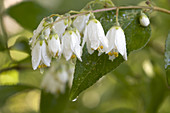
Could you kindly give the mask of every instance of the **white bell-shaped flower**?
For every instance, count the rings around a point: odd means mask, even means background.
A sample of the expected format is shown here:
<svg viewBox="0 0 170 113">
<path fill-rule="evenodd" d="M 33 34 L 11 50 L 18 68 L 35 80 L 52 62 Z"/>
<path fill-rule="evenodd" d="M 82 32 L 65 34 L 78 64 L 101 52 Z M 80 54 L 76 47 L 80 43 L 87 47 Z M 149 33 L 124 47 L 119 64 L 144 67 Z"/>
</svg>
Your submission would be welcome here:
<svg viewBox="0 0 170 113">
<path fill-rule="evenodd" d="M 118 52 L 122 55 L 125 60 L 127 60 L 126 44 L 126 41 L 124 32 L 120 26 L 114 26 L 107 32 L 106 36 L 108 40 L 108 47 L 106 51 L 106 53 L 108 53 L 110 61 L 111 60 L 112 60 L 116 57 L 118 57 Z"/>
<path fill-rule="evenodd" d="M 141 13 L 140 19 L 138 20 L 140 20 L 140 24 L 145 27 L 146 27 L 150 24 L 150 20 L 149 19 L 144 13 Z"/>
<path fill-rule="evenodd" d="M 50 66 L 51 60 L 51 56 L 48 51 L 47 46 L 44 40 L 40 40 L 42 41 L 38 41 L 34 47 L 32 49 L 32 54 L 31 52 L 32 56 L 32 66 L 35 71 L 37 68 L 38 66 L 38 68 L 42 68 L 48 66 Z"/>
<path fill-rule="evenodd" d="M 105 50 L 108 46 L 108 41 L 105 35 L 103 28 L 101 24 L 98 20 L 94 19 L 91 19 L 87 24 L 84 32 L 84 36 L 82 46 L 83 47 L 86 42 L 86 45 L 89 53 L 91 54 L 95 51 L 93 50 L 100 50 L 99 56 L 101 54 L 101 50 Z"/>
<path fill-rule="evenodd" d="M 43 18 L 39 25 L 38 26 L 36 30 L 34 30 L 32 39 L 30 41 L 30 45 L 32 45 L 32 47 L 36 45 L 35 44 L 38 38 L 37 38 L 42 31 L 45 27 L 46 25 L 52 23 L 53 21 L 53 19 L 52 18 L 48 18 L 47 20 L 47 18 Z M 48 30 L 49 32 L 49 27 Z"/>
<path fill-rule="evenodd" d="M 66 82 L 68 81 L 68 72 L 67 74 L 66 70 L 60 70 L 59 72 L 55 73 L 50 73 L 50 72 L 45 74 L 45 75 L 41 84 L 41 87 L 45 89 L 47 90 L 45 91 L 52 93 L 52 94 L 56 94 L 62 92 L 60 93 L 64 93 L 65 91 Z"/>
<path fill-rule="evenodd" d="M 47 40 L 49 37 L 51 30 L 51 28 L 49 27 L 47 28 L 43 31 L 44 38 Z"/>
<path fill-rule="evenodd" d="M 75 71 L 70 72 L 70 70 L 74 69 L 74 66 L 73 66 L 69 63 L 64 60 L 60 59 L 59 61 L 55 62 L 53 62 L 50 68 L 45 74 L 42 81 L 41 86 L 44 89 L 48 92 L 53 93 L 51 94 L 55 94 L 64 93 L 66 89 L 67 85 L 69 85 L 70 81 L 72 81 L 73 76 L 73 72 Z"/>
<path fill-rule="evenodd" d="M 62 51 L 61 48 L 60 40 L 58 36 L 58 34 L 52 32 L 52 34 L 50 34 L 50 36 L 48 40 L 48 47 L 49 51 L 52 55 L 53 57 L 60 56 Z"/>
<path fill-rule="evenodd" d="M 74 31 L 71 30 L 67 31 L 66 31 L 63 36 L 62 39 L 62 50 L 63 54 L 67 61 L 71 58 L 75 58 L 75 54 L 79 60 L 82 61 L 81 57 L 82 53 L 82 47 L 80 45 L 80 37 L 79 37 L 80 35 L 78 31 Z"/>
<path fill-rule="evenodd" d="M 77 16 L 73 22 L 73 26 L 78 29 L 78 30 L 81 34 L 83 32 L 88 21 L 90 16 L 90 14 L 86 14 L 88 15 Z"/>
<path fill-rule="evenodd" d="M 55 21 L 57 21 L 59 22 L 57 22 L 54 24 L 55 33 L 57 33 L 60 38 L 61 38 L 63 34 L 65 31 L 65 30 L 68 26 L 68 20 L 67 19 L 61 20 L 59 21 L 58 20 L 62 17 L 57 17 Z"/>
</svg>

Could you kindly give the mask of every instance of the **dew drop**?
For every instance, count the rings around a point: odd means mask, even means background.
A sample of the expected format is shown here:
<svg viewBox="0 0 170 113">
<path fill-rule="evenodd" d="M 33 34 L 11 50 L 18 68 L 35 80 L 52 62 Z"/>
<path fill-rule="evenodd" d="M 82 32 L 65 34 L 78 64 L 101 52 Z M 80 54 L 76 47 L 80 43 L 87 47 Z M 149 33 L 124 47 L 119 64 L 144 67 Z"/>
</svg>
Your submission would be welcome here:
<svg viewBox="0 0 170 113">
<path fill-rule="evenodd" d="M 40 68 L 40 73 L 43 74 L 44 72 L 44 68 Z"/>
<path fill-rule="evenodd" d="M 76 98 L 71 101 L 73 102 L 77 101 L 78 97 L 78 95 Z"/>
</svg>

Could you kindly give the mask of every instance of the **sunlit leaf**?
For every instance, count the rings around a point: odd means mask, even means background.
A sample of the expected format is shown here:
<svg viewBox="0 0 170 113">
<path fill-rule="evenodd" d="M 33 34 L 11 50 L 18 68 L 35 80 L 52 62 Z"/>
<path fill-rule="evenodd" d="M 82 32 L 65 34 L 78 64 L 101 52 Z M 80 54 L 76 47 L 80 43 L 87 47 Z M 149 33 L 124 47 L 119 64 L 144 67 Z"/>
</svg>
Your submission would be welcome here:
<svg viewBox="0 0 170 113">
<path fill-rule="evenodd" d="M 13 85 L 18 83 L 19 81 L 19 79 L 18 75 L 19 75 L 18 71 L 14 70 L 8 70 L 10 71 L 5 71 L 1 73 L 0 74 L 0 85 Z"/>
<path fill-rule="evenodd" d="M 7 99 L 13 95 L 14 95 L 22 91 L 27 91 L 25 90 L 29 91 L 28 90 L 36 89 L 34 87 L 22 85 L 13 85 L 9 86 L 0 86 L 0 107 L 2 107 L 5 103 Z"/>
<path fill-rule="evenodd" d="M 0 60 L 1 58 L 0 65 L 0 70 L 1 68 L 0 73 L 1 71 L 1 70 L 5 68 L 9 68 L 9 66 L 11 62 L 11 61 L 8 51 L 2 51 L 4 52 L 0 52 Z"/>
</svg>

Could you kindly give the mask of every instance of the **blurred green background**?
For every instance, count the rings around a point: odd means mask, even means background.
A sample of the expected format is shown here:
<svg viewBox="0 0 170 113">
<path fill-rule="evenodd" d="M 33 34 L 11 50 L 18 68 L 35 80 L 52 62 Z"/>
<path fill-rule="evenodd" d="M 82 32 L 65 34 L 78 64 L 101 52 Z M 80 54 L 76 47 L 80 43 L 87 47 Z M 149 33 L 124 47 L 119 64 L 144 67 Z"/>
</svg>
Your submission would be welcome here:
<svg viewBox="0 0 170 113">
<path fill-rule="evenodd" d="M 80 95 L 77 101 L 73 102 L 69 102 L 65 109 L 65 113 L 147 113 L 170 113 L 170 87 L 166 84 L 164 65 L 164 58 L 165 40 L 170 29 L 170 15 L 158 12 L 154 12 L 150 15 L 150 19 L 152 28 L 152 36 L 150 42 L 141 50 L 133 52 L 128 56 L 128 60 L 119 66 L 118 68 L 101 79 L 94 85 Z M 28 38 L 32 37 L 32 32 L 37 26 L 43 17 L 47 16 L 53 13 L 57 13 L 62 14 L 67 12 L 70 10 L 81 10 L 90 0 L 24 0 L 1 0 L 0 3 L 0 49 L 0 85 L 13 85 L 19 83 L 33 86 L 39 88 L 40 86 L 43 75 L 40 74 L 39 70 L 33 71 L 31 64 L 31 60 L 30 51 L 28 43 Z M 4 92 L 0 87 L 0 113 L 39 113 L 40 90 L 37 89 L 24 91 L 16 94 L 7 99 L 7 101 L 2 101 L 9 90 Z M 143 0 L 112 0 L 116 6 L 145 4 Z M 170 0 L 153 0 L 155 5 L 170 10 Z"/>
</svg>

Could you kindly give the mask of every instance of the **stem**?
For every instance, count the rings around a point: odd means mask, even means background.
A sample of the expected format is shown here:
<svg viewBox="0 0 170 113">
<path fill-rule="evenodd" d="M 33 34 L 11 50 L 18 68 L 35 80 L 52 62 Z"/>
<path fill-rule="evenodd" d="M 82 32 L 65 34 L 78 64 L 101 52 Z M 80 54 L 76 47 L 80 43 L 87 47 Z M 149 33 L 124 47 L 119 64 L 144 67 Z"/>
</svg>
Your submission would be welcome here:
<svg viewBox="0 0 170 113">
<path fill-rule="evenodd" d="M 3 9 L 4 11 L 4 7 L 3 3 L 4 4 L 2 0 L 2 4 L 0 13 L 0 23 L 1 27 L 0 25 L 2 33 L 4 40 L 6 43 L 6 49 L 7 47 L 7 40 L 8 36 L 6 31 L 5 28 L 3 20 L 3 14 L 4 16 Z"/>
<path fill-rule="evenodd" d="M 118 17 L 119 12 L 119 8 L 117 8 L 116 11 L 116 25 L 119 26 Z"/>
<path fill-rule="evenodd" d="M 142 6 L 124 6 L 116 7 L 115 5 L 115 7 L 100 9 L 99 9 L 91 11 L 80 12 L 79 14 L 72 15 L 68 17 L 69 16 L 65 16 L 60 19 L 57 21 L 53 22 L 53 24 L 60 21 L 64 19 L 71 18 L 72 18 L 83 15 L 87 14 L 91 12 L 92 13 L 96 13 L 101 12 L 114 10 L 119 9 L 148 9 L 161 12 L 165 13 L 170 14 L 170 10 L 164 9 L 165 8 L 156 7 Z M 52 17 L 51 15 L 50 17 Z"/>
</svg>

